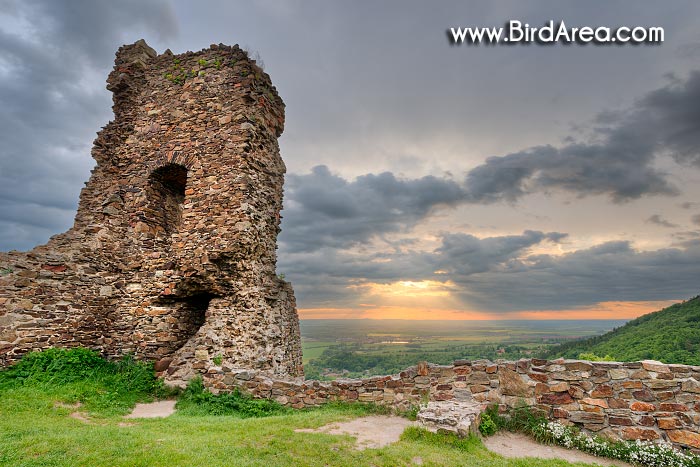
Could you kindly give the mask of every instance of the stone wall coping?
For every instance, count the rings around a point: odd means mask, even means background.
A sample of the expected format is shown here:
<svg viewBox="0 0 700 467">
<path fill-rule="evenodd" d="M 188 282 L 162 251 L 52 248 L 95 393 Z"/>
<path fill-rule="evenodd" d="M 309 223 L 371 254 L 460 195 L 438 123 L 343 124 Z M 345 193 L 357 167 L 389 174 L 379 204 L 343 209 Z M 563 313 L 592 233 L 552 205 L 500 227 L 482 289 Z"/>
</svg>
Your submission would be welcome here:
<svg viewBox="0 0 700 467">
<path fill-rule="evenodd" d="M 274 399 L 282 404 L 297 408 L 315 406 L 331 401 L 358 401 L 390 406 L 400 410 L 423 406 L 427 403 L 474 404 L 483 407 L 497 403 L 504 408 L 515 408 L 524 402 L 545 412 L 549 419 L 576 425 L 586 431 L 622 439 L 666 440 L 679 447 L 700 450 L 700 373 L 697 366 L 661 363 L 653 361 L 631 362 L 593 362 L 576 359 L 522 359 L 516 361 L 456 360 L 451 366 L 420 362 L 396 374 L 363 378 L 341 378 L 330 381 L 305 380 L 301 378 L 282 378 L 257 370 L 238 369 L 208 374 L 206 384 L 215 391 L 230 390 L 232 386 L 240 387 L 257 397 Z"/>
</svg>

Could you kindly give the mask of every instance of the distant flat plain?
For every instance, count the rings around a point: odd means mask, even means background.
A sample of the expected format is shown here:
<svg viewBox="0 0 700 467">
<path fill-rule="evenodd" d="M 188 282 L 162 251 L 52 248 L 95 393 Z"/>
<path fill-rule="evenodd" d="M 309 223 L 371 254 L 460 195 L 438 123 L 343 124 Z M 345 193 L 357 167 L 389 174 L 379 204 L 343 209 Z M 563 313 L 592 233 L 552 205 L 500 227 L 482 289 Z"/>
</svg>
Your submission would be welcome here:
<svg viewBox="0 0 700 467">
<path fill-rule="evenodd" d="M 512 359 L 535 356 L 557 344 L 574 339 L 602 334 L 624 324 L 627 320 L 495 320 L 471 321 L 339 319 L 301 320 L 301 329 L 304 363 L 310 376 L 323 378 L 343 374 L 354 376 L 377 374 L 383 370 L 395 370 L 403 364 L 423 359 L 443 364 L 454 358 L 485 359 L 505 358 Z"/>
</svg>

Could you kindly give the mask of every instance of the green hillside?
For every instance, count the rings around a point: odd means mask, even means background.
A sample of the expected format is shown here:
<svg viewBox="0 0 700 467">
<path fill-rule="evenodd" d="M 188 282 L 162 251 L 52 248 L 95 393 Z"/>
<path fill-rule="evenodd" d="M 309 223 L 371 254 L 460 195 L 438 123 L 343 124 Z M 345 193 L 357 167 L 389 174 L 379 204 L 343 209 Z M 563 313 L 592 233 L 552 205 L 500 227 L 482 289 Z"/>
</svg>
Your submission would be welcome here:
<svg viewBox="0 0 700 467">
<path fill-rule="evenodd" d="M 600 336 L 566 343 L 551 349 L 545 356 L 549 358 L 563 357 L 568 358 L 578 358 L 581 353 L 592 353 L 598 356 L 608 356 L 617 361 L 635 361 L 649 359 L 670 363 L 700 365 L 700 296 L 684 302 L 676 304 L 662 310 L 645 315 L 629 322 L 623 326 Z"/>
</svg>

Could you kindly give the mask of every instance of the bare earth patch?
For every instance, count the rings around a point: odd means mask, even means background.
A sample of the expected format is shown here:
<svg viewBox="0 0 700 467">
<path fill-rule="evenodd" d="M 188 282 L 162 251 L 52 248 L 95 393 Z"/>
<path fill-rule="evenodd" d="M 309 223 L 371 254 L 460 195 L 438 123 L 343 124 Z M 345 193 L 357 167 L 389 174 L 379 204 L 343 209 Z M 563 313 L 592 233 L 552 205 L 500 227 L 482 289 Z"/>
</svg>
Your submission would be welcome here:
<svg viewBox="0 0 700 467">
<path fill-rule="evenodd" d="M 134 422 L 120 422 L 116 425 L 119 427 L 131 427 L 138 426 L 138 424 Z"/>
<path fill-rule="evenodd" d="M 79 402 L 76 402 L 71 404 L 58 401 L 55 401 L 53 407 L 56 408 L 76 409 L 81 407 L 83 405 Z"/>
<path fill-rule="evenodd" d="M 580 462 L 605 466 L 634 467 L 630 464 L 620 461 L 597 457 L 580 451 L 567 449 L 560 447 L 541 444 L 526 435 L 506 432 L 500 432 L 493 436 L 483 439 L 484 444 L 490 451 L 508 458 L 519 458 L 530 457 L 546 459 L 559 459 L 571 462 Z M 324 433 L 334 435 L 349 435 L 356 438 L 356 449 L 361 450 L 368 448 L 379 448 L 398 441 L 405 428 L 417 424 L 402 417 L 390 416 L 368 416 L 344 422 L 337 422 L 314 429 L 298 429 L 294 432 L 311 433 Z M 413 464 L 422 464 L 422 459 L 415 458 Z"/>
<path fill-rule="evenodd" d="M 356 449 L 361 450 L 368 448 L 379 448 L 398 441 L 405 428 L 409 426 L 414 426 L 415 422 L 410 421 L 406 418 L 394 416 L 369 416 L 351 420 L 346 422 L 338 422 L 314 429 L 298 429 L 294 432 L 319 433 L 323 433 L 335 435 L 349 435 L 356 438 Z"/>
<path fill-rule="evenodd" d="M 499 432 L 493 436 L 483 439 L 484 445 L 491 451 L 508 458 L 514 458 L 533 457 L 547 459 L 561 459 L 570 462 L 581 462 L 606 466 L 631 467 L 633 465 L 617 460 L 613 460 L 594 456 L 580 451 L 567 449 L 557 446 L 544 445 L 523 434 L 503 432 Z"/>
<path fill-rule="evenodd" d="M 80 421 L 87 424 L 91 424 L 93 422 L 85 412 L 81 412 L 77 411 L 69 414 L 69 417 Z"/>
<path fill-rule="evenodd" d="M 128 419 L 137 418 L 159 418 L 171 416 L 175 411 L 175 407 L 176 401 L 172 400 L 166 400 L 164 401 L 159 401 L 151 403 L 141 404 L 137 404 L 131 414 L 124 416 Z"/>
</svg>

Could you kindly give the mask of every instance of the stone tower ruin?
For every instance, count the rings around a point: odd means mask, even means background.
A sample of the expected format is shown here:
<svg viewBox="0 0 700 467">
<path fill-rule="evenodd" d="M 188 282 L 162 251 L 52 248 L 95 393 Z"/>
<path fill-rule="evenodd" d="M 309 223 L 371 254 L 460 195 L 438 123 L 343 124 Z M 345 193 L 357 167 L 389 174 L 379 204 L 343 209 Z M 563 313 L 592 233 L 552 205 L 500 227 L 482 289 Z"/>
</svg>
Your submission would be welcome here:
<svg viewBox="0 0 700 467">
<path fill-rule="evenodd" d="M 113 358 L 130 352 L 139 358 L 155 360 L 168 381 L 179 385 L 194 375 L 225 367 L 255 369 L 281 376 L 302 375 L 299 327 L 292 287 L 276 275 L 276 238 L 279 230 L 284 170 L 277 141 L 284 126 L 284 105 L 266 73 L 237 46 L 212 45 L 209 49 L 174 56 L 169 50 L 160 56 L 142 40 L 120 48 L 106 86 L 113 94 L 115 119 L 99 132 L 91 152 L 97 164 L 82 193 L 73 228 L 29 252 L 0 253 L 0 364 L 7 365 L 28 351 L 50 347 L 87 346 Z"/>
</svg>

